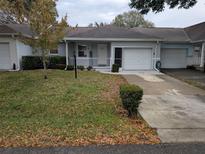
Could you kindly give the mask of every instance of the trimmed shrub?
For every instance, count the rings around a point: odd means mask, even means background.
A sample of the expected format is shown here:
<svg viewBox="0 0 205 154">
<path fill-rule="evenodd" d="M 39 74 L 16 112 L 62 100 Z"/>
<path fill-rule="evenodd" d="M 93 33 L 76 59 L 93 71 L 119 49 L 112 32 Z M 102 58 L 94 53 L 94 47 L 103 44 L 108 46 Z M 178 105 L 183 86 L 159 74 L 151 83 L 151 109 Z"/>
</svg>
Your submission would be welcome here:
<svg viewBox="0 0 205 154">
<path fill-rule="evenodd" d="M 187 69 L 196 70 L 196 67 L 192 65 L 189 65 L 188 64 Z"/>
<path fill-rule="evenodd" d="M 28 70 L 39 69 L 43 68 L 43 65 L 41 57 L 37 56 L 23 56 L 22 59 L 21 66 L 22 64 L 22 69 L 24 70 Z"/>
<path fill-rule="evenodd" d="M 23 56 L 22 59 L 22 69 L 25 70 L 40 69 L 44 68 L 43 67 L 42 57 L 38 56 Z M 66 65 L 66 58 L 62 56 L 51 56 L 48 58 L 48 62 L 47 67 L 50 69 L 65 69 Z"/>
<path fill-rule="evenodd" d="M 49 67 L 47 68 L 52 69 L 57 69 L 64 70 L 66 68 L 66 64 L 55 64 L 53 65 L 49 65 Z"/>
<path fill-rule="evenodd" d="M 113 64 L 112 67 L 112 72 L 119 72 L 119 65 L 117 64 Z"/>
<path fill-rule="evenodd" d="M 125 84 L 120 86 L 120 95 L 122 102 L 123 107 L 128 111 L 128 116 L 130 117 L 136 115 L 137 115 L 138 111 L 139 103 L 140 105 L 143 94 L 143 90 L 139 87 L 135 85 L 134 85 Z"/>
<path fill-rule="evenodd" d="M 81 65 L 77 66 L 77 70 L 78 69 L 82 71 L 86 68 L 85 67 Z"/>
<path fill-rule="evenodd" d="M 74 65 L 67 65 L 67 70 L 71 71 L 74 70 Z"/>
<path fill-rule="evenodd" d="M 52 56 L 50 57 L 49 58 L 49 63 L 48 68 L 53 69 L 65 69 L 66 67 L 66 57 L 60 56 Z"/>
<path fill-rule="evenodd" d="M 92 66 L 88 66 L 87 69 L 89 71 L 90 71 L 94 68 Z"/>
<path fill-rule="evenodd" d="M 66 64 L 66 57 L 62 56 L 53 56 L 49 57 L 49 64 Z"/>
</svg>

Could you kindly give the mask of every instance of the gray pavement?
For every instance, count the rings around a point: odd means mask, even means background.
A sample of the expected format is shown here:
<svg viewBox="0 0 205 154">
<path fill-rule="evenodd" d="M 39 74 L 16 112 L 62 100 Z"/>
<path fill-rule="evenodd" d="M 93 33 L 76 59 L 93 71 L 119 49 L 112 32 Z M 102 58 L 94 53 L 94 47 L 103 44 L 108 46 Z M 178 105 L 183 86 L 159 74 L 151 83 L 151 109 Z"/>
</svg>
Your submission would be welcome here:
<svg viewBox="0 0 205 154">
<path fill-rule="evenodd" d="M 194 144 L 169 144 L 149 145 L 112 145 L 96 146 L 76 147 L 68 147 L 48 148 L 15 148 L 1 149 L 0 147 L 0 154 L 204 154 L 205 152 L 205 144 L 196 143 Z"/>
<path fill-rule="evenodd" d="M 169 75 L 176 77 L 183 80 L 189 81 L 193 81 L 199 85 L 201 86 L 199 87 L 204 87 L 205 90 L 205 73 L 200 71 L 188 69 L 167 69 L 162 71 Z"/>
<path fill-rule="evenodd" d="M 148 123 L 152 127 L 157 129 L 158 134 L 160 138 L 163 143 L 168 143 L 191 142 L 205 142 L 205 91 L 187 84 L 183 82 L 163 74 L 155 75 L 146 74 L 142 75 L 126 75 L 124 76 L 130 84 L 135 84 L 141 86 L 144 90 L 144 95 L 142 104 L 140 106 L 139 111 L 141 115 Z"/>
</svg>

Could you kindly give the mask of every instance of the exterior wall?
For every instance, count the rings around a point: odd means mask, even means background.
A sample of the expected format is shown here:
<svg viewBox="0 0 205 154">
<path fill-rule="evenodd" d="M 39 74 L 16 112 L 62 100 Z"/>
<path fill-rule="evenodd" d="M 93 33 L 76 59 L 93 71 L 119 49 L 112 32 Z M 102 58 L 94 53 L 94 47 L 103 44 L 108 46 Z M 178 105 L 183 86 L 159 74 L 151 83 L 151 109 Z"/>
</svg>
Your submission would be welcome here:
<svg viewBox="0 0 205 154">
<path fill-rule="evenodd" d="M 17 55 L 16 40 L 14 38 L 8 37 L 0 37 L 0 42 L 3 43 L 9 43 L 10 57 L 10 69 L 14 68 L 13 67 L 13 64 L 16 64 L 16 68 L 18 69 L 20 68 L 17 56 Z"/>
<path fill-rule="evenodd" d="M 173 44 L 163 43 L 161 46 L 161 48 L 177 49 L 185 49 L 187 50 L 186 57 L 187 65 L 195 65 L 196 63 L 195 61 L 198 57 L 197 58 L 195 54 L 194 56 L 194 52 L 193 48 L 194 48 L 192 44 Z"/>
<path fill-rule="evenodd" d="M 30 46 L 23 43 L 17 40 L 16 41 L 16 46 L 17 52 L 18 62 L 19 64 L 17 65 L 21 67 L 22 56 L 26 56 L 33 55 L 32 50 L 32 48 Z"/>
<path fill-rule="evenodd" d="M 59 44 L 58 47 L 58 54 L 56 55 L 62 56 L 66 56 L 66 44 L 63 42 Z M 73 57 L 75 50 L 75 43 L 70 43 L 69 41 L 68 46 L 68 50 L 69 52 L 68 53 L 69 57 Z"/>
</svg>

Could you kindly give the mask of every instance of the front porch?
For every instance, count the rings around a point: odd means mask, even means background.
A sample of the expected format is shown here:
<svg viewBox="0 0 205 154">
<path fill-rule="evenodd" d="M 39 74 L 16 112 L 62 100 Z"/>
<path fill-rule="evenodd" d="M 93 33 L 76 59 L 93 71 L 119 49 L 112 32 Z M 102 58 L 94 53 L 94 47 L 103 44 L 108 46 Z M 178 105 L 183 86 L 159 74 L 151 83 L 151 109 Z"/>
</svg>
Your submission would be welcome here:
<svg viewBox="0 0 205 154">
<path fill-rule="evenodd" d="M 91 66 L 95 69 L 106 69 L 110 70 L 111 62 L 111 43 L 109 42 L 91 42 L 82 41 L 70 42 L 66 41 L 66 65 L 73 65 L 74 63 L 74 54 L 76 57 L 77 65 L 80 65 L 86 67 Z"/>
</svg>

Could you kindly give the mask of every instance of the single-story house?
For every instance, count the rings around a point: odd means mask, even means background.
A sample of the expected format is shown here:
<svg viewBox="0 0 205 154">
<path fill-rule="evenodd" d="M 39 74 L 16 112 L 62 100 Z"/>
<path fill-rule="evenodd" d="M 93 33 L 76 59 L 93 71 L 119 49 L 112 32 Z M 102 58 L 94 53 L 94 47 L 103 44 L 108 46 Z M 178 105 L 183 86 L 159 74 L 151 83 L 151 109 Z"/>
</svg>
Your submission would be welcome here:
<svg viewBox="0 0 205 154">
<path fill-rule="evenodd" d="M 64 38 L 59 44 L 58 49 L 50 51 L 50 55 L 66 56 L 66 65 L 72 65 L 74 61 L 74 55 L 76 55 L 78 65 L 91 66 L 96 69 L 107 70 L 111 69 L 112 64 L 116 63 L 120 65 L 121 71 L 140 70 L 156 70 L 156 62 L 160 60 L 162 68 L 185 68 L 189 65 L 204 66 L 205 48 L 205 22 L 184 28 L 142 28 L 138 27 L 134 28 L 125 28 L 112 26 L 96 27 L 86 27 L 68 28 Z M 34 55 L 30 46 L 26 45 L 17 39 L 19 33 L 26 36 L 32 36 L 31 31 L 27 25 L 12 24 L 0 25 L 0 70 L 8 70 L 12 69 L 15 63 L 17 69 L 21 69 L 21 62 L 22 56 L 30 55 Z"/>
</svg>

